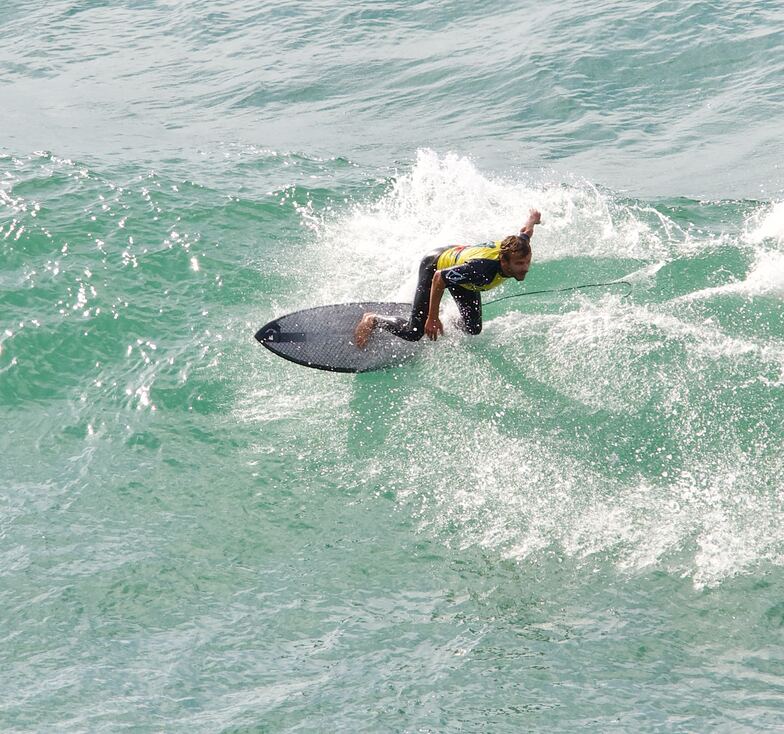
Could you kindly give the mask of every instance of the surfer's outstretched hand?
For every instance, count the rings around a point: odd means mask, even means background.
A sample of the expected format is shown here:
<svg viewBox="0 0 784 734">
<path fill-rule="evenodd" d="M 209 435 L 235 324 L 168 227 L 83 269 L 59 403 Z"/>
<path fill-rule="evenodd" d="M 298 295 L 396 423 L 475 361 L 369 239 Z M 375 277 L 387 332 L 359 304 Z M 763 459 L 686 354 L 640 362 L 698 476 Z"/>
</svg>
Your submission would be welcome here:
<svg viewBox="0 0 784 734">
<path fill-rule="evenodd" d="M 428 318 L 425 324 L 424 330 L 429 339 L 433 341 L 437 339 L 439 334 L 443 334 L 444 332 L 443 326 L 439 318 Z"/>
<path fill-rule="evenodd" d="M 532 207 L 529 211 L 529 216 L 528 220 L 527 225 L 536 225 L 541 224 L 541 215 L 540 211 Z"/>
</svg>

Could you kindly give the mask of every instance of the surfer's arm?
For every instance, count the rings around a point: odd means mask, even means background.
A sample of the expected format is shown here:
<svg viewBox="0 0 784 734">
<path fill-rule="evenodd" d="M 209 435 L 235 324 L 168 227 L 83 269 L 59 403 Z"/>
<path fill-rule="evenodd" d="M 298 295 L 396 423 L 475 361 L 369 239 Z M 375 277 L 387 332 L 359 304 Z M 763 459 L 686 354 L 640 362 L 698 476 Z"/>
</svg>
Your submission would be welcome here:
<svg viewBox="0 0 784 734">
<path fill-rule="evenodd" d="M 534 226 L 541 223 L 541 213 L 535 209 L 531 209 L 529 213 L 528 219 L 521 229 L 521 233 L 526 234 L 529 239 L 533 236 L 534 230 Z"/>
<path fill-rule="evenodd" d="M 439 315 L 440 311 L 440 304 L 446 286 L 442 274 L 440 270 L 436 270 L 431 285 L 428 315 L 425 325 L 425 334 L 432 340 L 436 340 L 439 333 L 443 334 L 443 327 L 440 321 Z"/>
</svg>

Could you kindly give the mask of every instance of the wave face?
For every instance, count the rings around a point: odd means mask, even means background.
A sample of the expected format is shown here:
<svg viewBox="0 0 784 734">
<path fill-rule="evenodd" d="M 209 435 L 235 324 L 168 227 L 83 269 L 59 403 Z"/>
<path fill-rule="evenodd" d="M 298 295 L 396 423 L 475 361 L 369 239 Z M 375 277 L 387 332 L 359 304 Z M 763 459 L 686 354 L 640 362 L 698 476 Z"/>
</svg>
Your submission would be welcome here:
<svg viewBox="0 0 784 734">
<path fill-rule="evenodd" d="M 766 1 L 743 8 L 622 2 L 601 10 L 581 2 L 560 8 L 394 2 L 348 8 L 334 4 L 57 1 L 0 9 L 3 99 L 0 150 L 0 602 L 0 728 L 4 731 L 623 731 L 772 731 L 784 726 L 780 699 L 784 561 L 784 189 L 781 171 L 782 12 Z M 400 369 L 360 375 L 331 375 L 280 361 L 252 340 L 258 326 L 285 312 L 332 302 L 410 299 L 419 258 L 435 246 L 483 241 L 517 231 L 531 206 L 542 210 L 529 277 L 485 294 L 483 333 L 470 338 L 455 328 L 456 308 L 444 297 L 445 335 Z M 619 279 L 631 285 L 530 295 Z"/>
<path fill-rule="evenodd" d="M 705 204 L 684 199 L 649 202 L 617 198 L 588 184 L 487 178 L 467 159 L 421 151 L 412 170 L 394 181 L 376 201 L 356 204 L 336 215 L 302 214 L 317 244 L 308 253 L 292 299 L 278 304 L 282 312 L 303 303 L 379 298 L 410 299 L 415 281 L 411 263 L 433 243 L 480 241 L 483 233 L 516 231 L 522 200 L 547 212 L 546 223 L 536 232 L 534 266 L 525 287 L 534 290 L 624 279 L 633 285 L 630 296 L 616 288 L 506 299 L 485 306 L 487 322 L 479 338 L 462 337 L 454 328 L 436 345 L 423 345 L 421 362 L 412 368 L 340 383 L 338 393 L 328 389 L 318 399 L 348 401 L 326 430 L 333 435 L 348 434 L 352 463 L 369 461 L 425 527 L 460 547 L 477 546 L 520 561 L 555 552 L 582 561 L 597 556 L 624 572 L 660 568 L 691 578 L 697 587 L 714 584 L 763 561 L 776 561 L 781 546 L 779 492 L 782 478 L 781 430 L 784 353 L 781 295 L 784 284 L 779 207 L 751 201 Z M 732 229 L 714 233 L 691 222 L 695 208 L 708 219 L 735 221 Z M 241 413 L 259 418 L 268 408 L 251 387 Z M 383 442 L 372 435 L 380 415 L 384 416 Z M 514 282 L 504 286 L 503 296 L 526 292 Z M 456 308 L 446 303 L 447 322 L 456 318 Z M 322 383 L 323 377 L 304 374 L 300 379 Z M 285 390 L 286 379 L 271 394 Z"/>
</svg>

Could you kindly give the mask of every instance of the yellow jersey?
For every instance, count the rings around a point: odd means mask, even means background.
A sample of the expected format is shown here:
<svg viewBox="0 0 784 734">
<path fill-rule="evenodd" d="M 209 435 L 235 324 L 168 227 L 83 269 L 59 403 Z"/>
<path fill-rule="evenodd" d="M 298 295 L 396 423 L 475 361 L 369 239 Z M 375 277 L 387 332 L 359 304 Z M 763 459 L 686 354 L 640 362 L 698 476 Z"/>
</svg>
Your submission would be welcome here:
<svg viewBox="0 0 784 734">
<path fill-rule="evenodd" d="M 457 246 L 448 248 L 441 253 L 436 264 L 436 269 L 442 271 L 442 276 L 448 286 L 456 286 L 472 291 L 487 291 L 500 285 L 507 277 L 502 274 L 500 265 L 501 241 L 468 246 Z"/>
</svg>

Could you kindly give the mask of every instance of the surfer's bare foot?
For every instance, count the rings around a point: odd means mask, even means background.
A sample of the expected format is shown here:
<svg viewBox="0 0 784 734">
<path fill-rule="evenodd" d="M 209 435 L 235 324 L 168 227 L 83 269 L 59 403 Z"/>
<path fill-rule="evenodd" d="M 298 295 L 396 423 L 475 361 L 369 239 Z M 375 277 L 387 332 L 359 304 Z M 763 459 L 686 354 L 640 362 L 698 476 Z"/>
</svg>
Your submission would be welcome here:
<svg viewBox="0 0 784 734">
<path fill-rule="evenodd" d="M 358 323 L 354 335 L 354 342 L 358 349 L 363 349 L 366 347 L 376 323 L 376 315 L 369 312 L 364 314 Z"/>
</svg>

